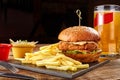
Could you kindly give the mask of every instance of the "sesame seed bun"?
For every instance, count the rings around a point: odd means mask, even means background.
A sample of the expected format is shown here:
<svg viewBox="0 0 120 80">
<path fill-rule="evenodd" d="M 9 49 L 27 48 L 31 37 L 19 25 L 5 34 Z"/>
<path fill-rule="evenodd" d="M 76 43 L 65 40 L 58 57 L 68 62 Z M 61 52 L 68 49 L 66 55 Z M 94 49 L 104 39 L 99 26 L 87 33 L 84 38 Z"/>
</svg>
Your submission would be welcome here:
<svg viewBox="0 0 120 80">
<path fill-rule="evenodd" d="M 59 36 L 58 37 L 59 40 L 66 41 L 76 42 L 81 41 L 96 41 L 96 42 L 100 40 L 100 38 L 98 32 L 94 29 L 90 27 L 82 26 L 73 26 L 75 27 L 71 27 L 67 28 L 60 32 Z"/>
</svg>

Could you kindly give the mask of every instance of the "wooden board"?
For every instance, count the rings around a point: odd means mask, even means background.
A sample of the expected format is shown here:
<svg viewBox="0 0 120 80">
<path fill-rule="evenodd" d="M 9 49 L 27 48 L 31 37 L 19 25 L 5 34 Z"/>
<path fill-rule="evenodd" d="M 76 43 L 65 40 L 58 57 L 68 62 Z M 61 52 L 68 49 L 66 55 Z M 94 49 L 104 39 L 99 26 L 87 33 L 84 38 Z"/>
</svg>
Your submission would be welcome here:
<svg viewBox="0 0 120 80">
<path fill-rule="evenodd" d="M 60 77 L 71 79 L 78 77 L 92 70 L 105 64 L 109 62 L 109 60 L 106 60 L 106 61 L 98 63 L 99 62 L 89 63 L 90 65 L 91 66 L 87 69 L 81 69 L 75 72 L 63 71 L 48 69 L 47 69 L 43 67 L 38 67 L 34 65 L 22 64 L 18 61 L 10 61 L 10 65 L 11 64 L 16 67 L 22 69 L 28 70 L 40 73 L 47 74 L 55 76 Z"/>
</svg>

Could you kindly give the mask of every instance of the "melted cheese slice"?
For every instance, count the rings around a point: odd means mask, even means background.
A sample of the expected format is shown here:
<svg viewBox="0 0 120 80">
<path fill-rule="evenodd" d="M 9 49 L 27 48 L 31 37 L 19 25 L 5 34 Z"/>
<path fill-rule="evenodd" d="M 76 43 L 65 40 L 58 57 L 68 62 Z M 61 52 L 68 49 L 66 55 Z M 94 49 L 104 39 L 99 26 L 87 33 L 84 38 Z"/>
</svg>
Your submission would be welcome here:
<svg viewBox="0 0 120 80">
<path fill-rule="evenodd" d="M 91 43 L 98 44 L 93 41 L 82 41 L 80 42 L 70 42 L 70 43 L 79 45 L 83 45 L 87 43 Z"/>
</svg>

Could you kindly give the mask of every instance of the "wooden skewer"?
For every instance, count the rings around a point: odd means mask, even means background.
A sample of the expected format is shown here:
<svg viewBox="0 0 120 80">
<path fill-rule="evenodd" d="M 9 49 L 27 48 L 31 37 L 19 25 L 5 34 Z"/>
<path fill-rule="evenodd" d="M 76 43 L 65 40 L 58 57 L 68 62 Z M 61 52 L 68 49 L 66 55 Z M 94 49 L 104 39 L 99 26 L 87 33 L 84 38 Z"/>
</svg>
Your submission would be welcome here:
<svg viewBox="0 0 120 80">
<path fill-rule="evenodd" d="M 81 18 L 82 20 L 81 13 L 81 12 L 78 8 L 76 11 L 77 16 L 78 14 L 79 22 L 79 27 L 81 24 Z"/>
</svg>

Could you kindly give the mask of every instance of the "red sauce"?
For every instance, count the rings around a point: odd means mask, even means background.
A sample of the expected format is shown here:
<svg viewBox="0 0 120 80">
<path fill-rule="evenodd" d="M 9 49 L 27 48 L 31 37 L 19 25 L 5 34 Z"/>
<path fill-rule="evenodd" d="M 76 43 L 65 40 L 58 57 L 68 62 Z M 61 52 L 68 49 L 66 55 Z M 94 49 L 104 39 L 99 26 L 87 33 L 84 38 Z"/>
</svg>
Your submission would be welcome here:
<svg viewBox="0 0 120 80">
<path fill-rule="evenodd" d="M 8 59 L 9 53 L 12 46 L 13 45 L 9 44 L 1 43 L 0 46 L 0 60 L 7 61 Z"/>
</svg>

